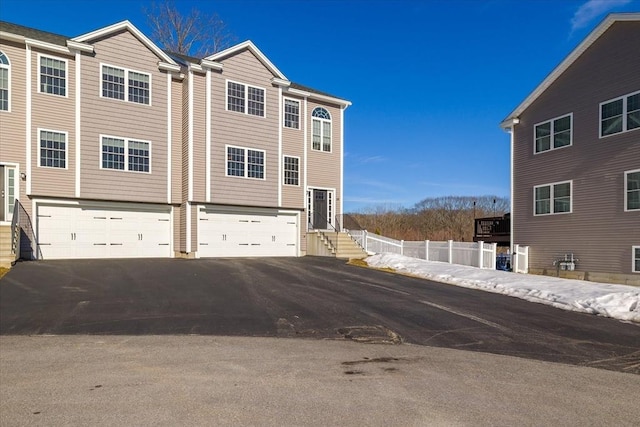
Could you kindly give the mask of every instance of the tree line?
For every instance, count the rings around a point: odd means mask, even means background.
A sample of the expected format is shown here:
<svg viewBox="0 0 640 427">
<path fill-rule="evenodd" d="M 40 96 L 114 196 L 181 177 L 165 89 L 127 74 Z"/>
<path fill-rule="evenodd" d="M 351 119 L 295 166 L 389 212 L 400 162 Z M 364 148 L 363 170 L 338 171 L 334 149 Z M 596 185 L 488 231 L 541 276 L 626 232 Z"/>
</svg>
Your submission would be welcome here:
<svg viewBox="0 0 640 427">
<path fill-rule="evenodd" d="M 472 241 L 474 232 L 474 218 L 502 216 L 509 211 L 509 200 L 503 197 L 489 196 L 472 197 L 468 196 L 445 196 L 447 197 L 426 198 L 410 208 L 392 208 L 380 205 L 347 215 L 344 220 L 346 228 L 360 227 L 376 234 L 400 240 L 427 240 L 442 241 L 451 239 L 457 241 Z"/>
</svg>

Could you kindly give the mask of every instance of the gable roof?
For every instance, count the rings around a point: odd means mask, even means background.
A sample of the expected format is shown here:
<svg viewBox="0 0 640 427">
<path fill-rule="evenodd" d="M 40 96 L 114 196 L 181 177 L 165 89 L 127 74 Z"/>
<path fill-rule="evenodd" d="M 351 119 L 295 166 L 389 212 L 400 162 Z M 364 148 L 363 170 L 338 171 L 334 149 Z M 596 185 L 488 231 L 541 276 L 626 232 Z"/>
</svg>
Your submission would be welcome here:
<svg viewBox="0 0 640 427">
<path fill-rule="evenodd" d="M 150 50 L 163 61 L 173 65 L 178 65 L 175 61 L 154 43 L 140 31 L 130 22 L 125 20 L 73 38 L 73 41 L 84 43 L 89 43 L 93 40 L 118 32 L 125 30 L 131 33 Z"/>
<path fill-rule="evenodd" d="M 535 90 L 502 121 L 500 125 L 504 130 L 512 126 L 513 121 L 518 119 L 519 115 L 524 111 L 537 99 L 598 39 L 616 22 L 625 21 L 640 21 L 640 13 L 618 13 L 609 15 L 563 60 L 535 89 Z"/>
<path fill-rule="evenodd" d="M 204 59 L 217 62 L 241 51 L 246 49 L 253 53 L 264 66 L 276 77 L 284 80 L 288 80 L 284 75 L 250 40 L 246 41 L 209 56 Z"/>
<path fill-rule="evenodd" d="M 4 32 L 19 35 L 29 39 L 34 39 L 61 46 L 66 46 L 66 42 L 71 38 L 65 36 L 44 31 L 35 29 L 12 23 L 4 21 L 0 21 L 0 32 Z"/>
</svg>

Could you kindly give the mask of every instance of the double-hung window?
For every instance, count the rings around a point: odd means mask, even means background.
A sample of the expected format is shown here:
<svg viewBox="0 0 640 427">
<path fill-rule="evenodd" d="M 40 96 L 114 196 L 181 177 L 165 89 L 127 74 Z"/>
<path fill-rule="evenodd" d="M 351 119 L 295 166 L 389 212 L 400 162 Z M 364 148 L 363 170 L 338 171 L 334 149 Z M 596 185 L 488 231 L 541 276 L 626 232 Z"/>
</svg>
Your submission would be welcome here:
<svg viewBox="0 0 640 427">
<path fill-rule="evenodd" d="M 640 91 L 638 91 L 600 104 L 600 137 L 611 135 L 636 129 L 640 129 Z"/>
<path fill-rule="evenodd" d="M 640 210 L 640 170 L 631 171 L 625 172 L 625 211 L 633 211 Z"/>
<path fill-rule="evenodd" d="M 284 156 L 284 185 L 299 186 L 299 166 L 300 160 L 298 157 Z"/>
<path fill-rule="evenodd" d="M 227 110 L 256 116 L 265 117 L 265 89 L 231 81 L 227 81 Z"/>
<path fill-rule="evenodd" d="M 44 167 L 61 168 L 66 169 L 67 167 L 66 161 L 67 157 L 67 133 L 40 129 L 39 132 L 40 147 L 39 166 Z"/>
<path fill-rule="evenodd" d="M 0 111 L 9 111 L 10 107 L 10 62 L 8 58 L 4 53 L 5 52 L 0 51 Z"/>
<path fill-rule="evenodd" d="M 541 123 L 534 125 L 535 141 L 535 153 L 539 153 L 568 146 L 572 144 L 572 114 L 570 114 Z"/>
<path fill-rule="evenodd" d="M 632 272 L 636 273 L 640 273 L 640 246 L 633 246 L 632 249 Z"/>
<path fill-rule="evenodd" d="M 106 65 L 102 65 L 102 97 L 116 99 L 141 104 L 150 105 L 151 101 L 151 75 L 149 74 Z"/>
<path fill-rule="evenodd" d="M 543 185 L 534 187 L 534 215 L 543 215 L 569 213 L 572 211 L 572 181 L 555 183 Z"/>
<path fill-rule="evenodd" d="M 320 107 L 316 107 L 312 113 L 312 149 L 318 151 L 331 152 L 331 114 L 324 108 Z"/>
<path fill-rule="evenodd" d="M 258 179 L 265 179 L 265 151 L 261 150 L 256 150 L 242 147 L 228 146 L 226 147 L 227 153 L 226 176 L 240 177 Z"/>
<path fill-rule="evenodd" d="M 39 92 L 62 96 L 67 96 L 67 62 L 66 60 L 40 55 L 39 58 L 39 71 L 40 79 Z"/>
<path fill-rule="evenodd" d="M 147 141 L 142 141 L 109 136 L 101 136 L 101 169 L 109 169 L 149 173 L 150 171 L 150 157 L 151 143 Z"/>
<path fill-rule="evenodd" d="M 284 127 L 295 129 L 299 129 L 300 113 L 300 102 L 295 100 L 285 99 L 284 102 Z"/>
</svg>

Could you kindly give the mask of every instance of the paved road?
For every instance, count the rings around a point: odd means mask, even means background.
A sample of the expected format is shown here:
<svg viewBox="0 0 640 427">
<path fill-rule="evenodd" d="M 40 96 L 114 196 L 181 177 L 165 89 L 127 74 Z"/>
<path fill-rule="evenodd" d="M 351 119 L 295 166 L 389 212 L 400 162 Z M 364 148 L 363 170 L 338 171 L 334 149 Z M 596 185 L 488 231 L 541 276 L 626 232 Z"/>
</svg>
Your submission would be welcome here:
<svg viewBox="0 0 640 427">
<path fill-rule="evenodd" d="M 484 352 L 608 369 L 640 374 L 640 325 L 561 310 L 509 297 L 348 265 L 330 258 L 305 257 L 273 259 L 147 260 L 56 261 L 18 264 L 0 282 L 0 335 L 61 334 L 117 334 L 121 335 L 174 334 L 351 339 L 376 343 L 400 342 Z"/>
</svg>

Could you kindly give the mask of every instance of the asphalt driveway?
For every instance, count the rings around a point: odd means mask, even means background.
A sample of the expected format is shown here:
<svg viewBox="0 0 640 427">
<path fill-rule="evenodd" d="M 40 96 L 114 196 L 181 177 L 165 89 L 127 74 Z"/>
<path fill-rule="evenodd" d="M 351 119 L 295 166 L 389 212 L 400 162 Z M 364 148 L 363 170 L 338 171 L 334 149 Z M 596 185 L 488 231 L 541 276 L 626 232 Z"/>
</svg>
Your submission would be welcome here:
<svg viewBox="0 0 640 427">
<path fill-rule="evenodd" d="M 67 334 L 148 335 L 206 335 L 316 338 L 350 340 L 378 343 L 408 343 L 485 352 L 609 369 L 640 374 L 640 326 L 609 319 L 566 311 L 509 297 L 349 265 L 331 258 L 304 257 L 292 258 L 180 260 L 141 259 L 25 262 L 17 264 L 0 282 L 0 335 Z"/>
</svg>

